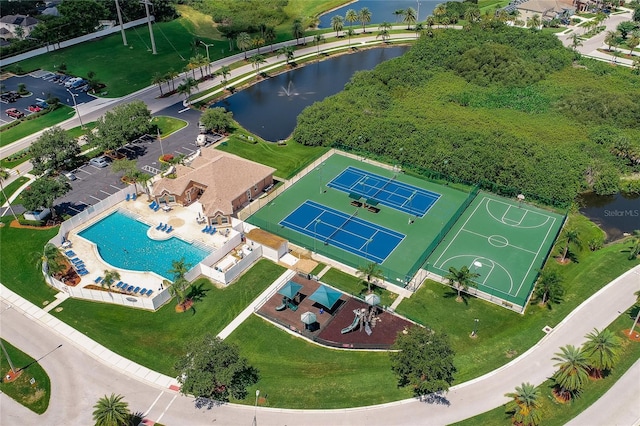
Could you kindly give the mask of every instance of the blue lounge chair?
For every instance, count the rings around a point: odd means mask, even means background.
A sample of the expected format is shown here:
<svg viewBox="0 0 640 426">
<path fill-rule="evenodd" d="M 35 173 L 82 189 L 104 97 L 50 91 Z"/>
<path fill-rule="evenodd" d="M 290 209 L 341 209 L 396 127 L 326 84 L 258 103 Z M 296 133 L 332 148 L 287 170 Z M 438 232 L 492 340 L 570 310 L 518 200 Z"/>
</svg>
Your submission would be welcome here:
<svg viewBox="0 0 640 426">
<path fill-rule="evenodd" d="M 160 224 L 154 229 L 159 230 L 163 227 L 163 223 L 161 221 Z"/>
<path fill-rule="evenodd" d="M 149 208 L 153 210 L 157 205 L 156 201 L 153 201 L 150 205 L 149 203 Z"/>
<path fill-rule="evenodd" d="M 138 286 L 132 291 L 137 294 L 140 290 L 140 287 Z"/>
<path fill-rule="evenodd" d="M 216 227 L 213 227 L 211 231 L 211 235 L 214 235 L 216 232 Z"/>
<path fill-rule="evenodd" d="M 142 288 L 140 291 L 140 295 L 144 296 L 145 295 L 147 290 L 146 288 Z"/>
<path fill-rule="evenodd" d="M 83 263 L 83 261 L 79 258 L 75 257 L 77 258 L 70 259 L 70 261 L 74 264 Z"/>
<path fill-rule="evenodd" d="M 137 194 L 135 193 L 134 192 L 131 196 L 131 200 L 135 201 L 137 197 Z"/>
<path fill-rule="evenodd" d="M 166 229 L 168 225 L 169 224 L 162 224 L 164 225 L 160 228 L 161 229 L 159 230 L 164 232 Z"/>
<path fill-rule="evenodd" d="M 206 227 L 205 225 L 205 229 L 204 227 L 201 232 L 206 233 L 208 233 L 210 227 L 208 224 Z"/>
<path fill-rule="evenodd" d="M 169 227 L 166 231 L 166 233 L 170 233 L 173 229 L 172 225 L 171 227 L 170 225 Z"/>
<path fill-rule="evenodd" d="M 120 288 L 122 287 L 124 283 L 121 281 L 120 281 L 116 284 L 116 288 Z"/>
<path fill-rule="evenodd" d="M 146 295 L 149 296 L 154 292 L 152 291 L 154 290 L 151 289 L 147 290 L 147 291 Z"/>
<path fill-rule="evenodd" d="M 93 281 L 97 284 L 101 282 L 103 278 L 104 277 L 99 276 Z"/>
<path fill-rule="evenodd" d="M 76 255 L 72 250 L 68 250 L 64 252 L 65 255 L 70 258 L 76 257 Z"/>
<path fill-rule="evenodd" d="M 126 194 L 126 201 L 129 201 L 130 199 L 130 194 Z"/>
<path fill-rule="evenodd" d="M 157 212 L 160 208 L 160 206 L 161 205 L 157 204 L 153 207 L 153 210 Z"/>
<path fill-rule="evenodd" d="M 129 285 L 126 290 L 127 292 L 131 292 L 134 288 L 134 286 L 133 285 Z"/>
<path fill-rule="evenodd" d="M 90 273 L 86 270 L 81 270 L 77 271 L 78 275 L 83 276 L 85 276 L 89 274 Z"/>
</svg>

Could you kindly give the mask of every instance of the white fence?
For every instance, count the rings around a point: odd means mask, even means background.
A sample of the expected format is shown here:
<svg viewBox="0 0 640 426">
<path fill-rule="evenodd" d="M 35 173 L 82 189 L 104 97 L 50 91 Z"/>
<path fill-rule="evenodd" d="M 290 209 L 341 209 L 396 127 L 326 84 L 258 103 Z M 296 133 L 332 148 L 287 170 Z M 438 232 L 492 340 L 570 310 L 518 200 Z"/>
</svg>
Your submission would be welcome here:
<svg viewBox="0 0 640 426">
<path fill-rule="evenodd" d="M 120 25 L 114 27 L 102 30 L 89 34 L 61 42 L 57 44 L 48 45 L 44 47 L 39 48 L 20 54 L 2 59 L 2 65 L 4 66 L 53 51 L 72 46 L 83 42 L 92 40 L 106 36 L 120 31 Z M 124 28 L 126 29 L 147 23 L 147 17 L 123 24 Z M 153 15 L 150 20 L 154 20 Z"/>
<path fill-rule="evenodd" d="M 162 290 L 152 297 L 140 296 L 117 293 L 110 291 L 95 290 L 69 286 L 52 277 L 45 276 L 45 280 L 53 287 L 68 294 L 73 298 L 83 299 L 95 302 L 100 302 L 120 305 L 130 307 L 156 311 L 155 310 L 159 308 L 171 298 L 167 289 Z"/>
</svg>

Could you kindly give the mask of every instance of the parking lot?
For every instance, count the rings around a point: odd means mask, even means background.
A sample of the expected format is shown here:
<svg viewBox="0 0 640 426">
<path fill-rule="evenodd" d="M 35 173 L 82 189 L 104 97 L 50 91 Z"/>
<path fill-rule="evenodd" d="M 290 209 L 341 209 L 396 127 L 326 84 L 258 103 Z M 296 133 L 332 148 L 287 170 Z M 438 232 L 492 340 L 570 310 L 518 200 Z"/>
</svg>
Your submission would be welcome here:
<svg viewBox="0 0 640 426">
<path fill-rule="evenodd" d="M 14 108 L 22 112 L 26 115 L 33 113 L 27 107 L 52 97 L 57 97 L 62 103 L 73 107 L 73 101 L 72 96 L 64 84 L 58 83 L 52 81 L 56 74 L 44 71 L 39 71 L 28 75 L 20 76 L 13 76 L 2 81 L 4 92 L 13 91 L 17 91 L 20 83 L 25 84 L 27 91 L 31 92 L 30 96 L 18 98 L 15 102 L 0 101 L 0 126 L 9 123 L 15 119 L 7 116 L 6 110 L 10 108 Z M 69 90 L 74 94 L 78 105 L 89 102 L 96 98 L 85 92 L 70 88 Z"/>
</svg>

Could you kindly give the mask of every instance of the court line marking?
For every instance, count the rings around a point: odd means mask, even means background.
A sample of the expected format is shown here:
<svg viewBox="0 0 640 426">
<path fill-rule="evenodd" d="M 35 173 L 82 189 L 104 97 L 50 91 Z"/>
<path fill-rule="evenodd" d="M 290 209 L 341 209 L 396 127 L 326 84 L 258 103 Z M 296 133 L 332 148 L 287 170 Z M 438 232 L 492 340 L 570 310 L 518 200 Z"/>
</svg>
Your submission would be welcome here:
<svg viewBox="0 0 640 426">
<path fill-rule="evenodd" d="M 492 269 L 492 272 L 496 265 L 501 268 L 508 277 L 510 281 L 509 292 L 505 292 L 504 290 L 497 289 L 483 283 L 484 286 L 491 288 L 504 294 L 507 294 L 513 297 L 517 297 L 518 293 L 512 294 L 511 291 L 514 286 L 514 282 L 513 278 L 508 269 L 498 262 L 494 260 L 489 258 L 484 257 L 482 258 L 488 261 L 491 261 L 494 266 Z M 441 267 L 445 265 L 445 263 L 451 261 L 452 259 L 468 257 L 477 256 L 473 254 L 459 254 L 446 259 L 441 263 L 440 267 L 436 266 L 436 267 L 443 271 L 446 270 Z M 488 275 L 485 283 L 488 279 Z"/>
<path fill-rule="evenodd" d="M 448 250 L 450 246 L 457 238 L 459 234 L 464 228 L 468 222 L 475 214 L 476 210 L 482 205 L 483 199 L 476 207 L 470 215 L 465 221 L 461 228 L 460 228 L 456 234 L 449 242 L 449 243 L 445 249 L 438 258 L 435 263 L 438 263 L 442 257 Z"/>
<path fill-rule="evenodd" d="M 383 258 L 367 251 L 363 252 L 356 247 L 334 239 L 329 240 L 333 246 L 366 259 L 373 260 L 380 264 L 384 262 L 390 255 L 400 244 L 406 236 L 396 231 L 391 230 L 374 223 L 358 218 L 353 218 L 345 213 L 331 208 L 315 202 L 311 200 L 306 200 L 279 222 L 280 226 L 285 226 L 302 234 L 318 240 L 319 233 L 315 232 L 311 232 L 308 228 L 309 224 L 314 221 L 325 213 L 330 214 L 341 219 L 347 217 L 351 220 L 355 219 L 356 223 L 373 231 L 370 237 L 365 238 L 360 235 L 336 225 L 324 221 L 323 224 L 336 230 L 340 228 L 344 232 L 352 236 L 357 240 L 366 240 L 364 245 L 378 233 L 386 236 L 397 242 L 392 250 L 388 252 L 387 256 Z M 304 204 L 320 212 L 312 221 L 307 223 L 304 227 L 295 223 L 285 220 L 292 214 L 300 209 Z M 327 236 L 322 235 L 323 238 Z"/>
<path fill-rule="evenodd" d="M 552 221 L 550 226 L 548 228 L 545 237 L 540 245 L 538 250 L 524 276 L 523 280 L 518 289 L 518 292 L 515 294 L 519 294 L 519 292 L 521 288 L 524 283 L 524 281 L 528 275 L 530 273 L 531 269 L 538 258 L 540 251 L 547 241 L 549 234 L 549 233 L 553 227 L 554 224 L 556 219 L 551 217 Z M 534 281 L 534 285 L 535 287 L 535 283 Z"/>
<path fill-rule="evenodd" d="M 488 197 L 483 197 L 483 201 L 488 200 L 486 204 L 486 209 L 488 214 L 497 222 L 502 223 L 508 226 L 525 229 L 531 229 L 541 227 L 545 225 L 549 222 L 549 219 L 553 219 L 555 222 L 555 218 L 551 216 L 533 210 L 525 209 L 525 210 L 543 217 L 547 219 L 540 224 L 535 226 L 527 226 L 513 225 L 506 222 L 498 218 L 490 211 L 489 206 L 489 201 L 500 203 L 506 205 L 510 207 L 511 205 L 502 201 L 493 199 Z"/>
<path fill-rule="evenodd" d="M 490 235 L 489 237 L 471 230 L 465 229 L 464 230 L 465 232 L 476 235 L 476 236 L 487 239 L 487 241 L 490 245 L 489 241 Z M 535 254 L 536 252 L 516 246 L 512 244 L 508 243 L 507 246 L 516 249 L 532 254 Z M 492 236 L 499 236 L 503 238 L 507 241 L 511 241 L 510 240 L 502 235 L 497 234 Z"/>
<path fill-rule="evenodd" d="M 370 172 L 362 170 L 351 166 L 349 166 L 327 183 L 328 187 L 340 190 L 344 192 L 357 194 L 366 197 L 371 197 L 380 193 L 386 193 L 406 199 L 401 205 L 388 199 L 375 199 L 382 204 L 408 214 L 424 217 L 429 210 L 435 205 L 442 195 L 416 186 L 399 181 L 397 179 L 389 178 Z M 380 191 L 380 188 L 384 188 L 389 182 L 393 182 L 397 188 L 401 188 L 424 197 L 430 204 L 426 210 L 415 208 L 406 209 L 404 206 L 408 198 L 399 194 L 390 191 L 386 188 Z M 346 184 L 340 183 L 341 178 L 350 174 L 360 178 L 350 186 Z M 370 196 L 365 188 L 368 181 L 372 181 L 375 183 L 368 186 L 376 191 Z M 359 184 L 363 185 L 362 191 L 355 190 Z M 381 182 L 382 186 L 377 185 Z"/>
</svg>

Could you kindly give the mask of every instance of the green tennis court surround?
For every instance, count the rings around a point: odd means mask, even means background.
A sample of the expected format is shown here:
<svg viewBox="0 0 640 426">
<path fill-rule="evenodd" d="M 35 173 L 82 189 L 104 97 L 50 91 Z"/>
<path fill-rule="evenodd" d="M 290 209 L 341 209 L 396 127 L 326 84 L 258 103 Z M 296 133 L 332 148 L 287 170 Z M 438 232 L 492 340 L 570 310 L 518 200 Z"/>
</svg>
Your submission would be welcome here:
<svg viewBox="0 0 640 426">
<path fill-rule="evenodd" d="M 543 265 L 565 220 L 564 216 L 511 200 L 485 193 L 480 193 L 435 250 L 428 260 L 428 270 L 445 276 L 451 266 L 458 269 L 464 265 L 481 276 L 476 280 L 478 286 L 477 290 L 484 297 L 504 305 L 515 304 L 524 308 L 534 286 L 539 270 Z"/>
<path fill-rule="evenodd" d="M 374 260 L 372 255 L 377 255 L 386 280 L 400 286 L 406 286 L 455 221 L 475 196 L 475 188 L 467 187 L 467 191 L 435 183 L 393 171 L 392 167 L 382 167 L 369 161 L 362 161 L 339 154 L 334 154 L 305 176 L 301 178 L 271 202 L 264 205 L 246 221 L 287 239 L 293 243 L 356 268 Z M 389 180 L 397 187 L 411 189 L 399 204 L 411 206 L 409 199 L 413 193 L 436 194 L 437 202 L 432 202 L 424 217 L 416 217 L 416 213 L 407 208 L 403 210 L 381 203 L 374 206 L 368 204 L 364 195 L 347 192 L 342 188 L 333 188 L 326 185 L 345 172 L 349 167 Z M 319 223 L 312 218 L 303 218 L 301 227 L 285 226 L 284 220 L 302 205 L 311 202 L 341 213 L 344 218 L 350 217 L 357 211 L 356 219 L 376 225 L 387 234 L 396 234 L 406 236 L 396 243 L 399 238 L 393 241 L 394 248 L 388 254 L 376 246 L 378 238 L 373 235 L 373 241 L 367 242 L 372 236 L 362 232 L 361 244 L 337 244 L 335 234 L 325 246 L 324 241 L 336 231 L 341 234 L 340 226 L 344 221 L 331 222 L 329 227 L 321 217 Z M 356 233 L 355 224 L 347 229 L 351 233 Z M 370 190 L 373 195 L 385 184 L 381 183 L 377 189 Z M 354 235 L 350 240 L 357 240 Z"/>
</svg>

